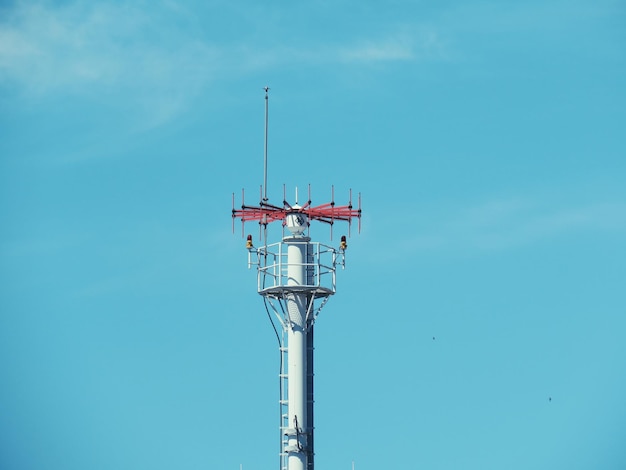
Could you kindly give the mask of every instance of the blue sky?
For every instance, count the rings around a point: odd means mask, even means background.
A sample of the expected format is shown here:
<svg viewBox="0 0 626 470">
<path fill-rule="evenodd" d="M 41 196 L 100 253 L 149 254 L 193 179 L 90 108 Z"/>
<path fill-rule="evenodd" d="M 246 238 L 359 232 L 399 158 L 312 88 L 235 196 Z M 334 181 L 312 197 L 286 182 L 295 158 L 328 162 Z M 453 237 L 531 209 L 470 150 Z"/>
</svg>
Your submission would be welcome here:
<svg viewBox="0 0 626 470">
<path fill-rule="evenodd" d="M 263 176 L 263 86 L 270 85 L 269 194 L 273 202 L 311 183 L 313 204 L 328 202 L 334 184 L 337 203 L 346 203 L 349 189 L 363 194 L 362 233 L 352 232 L 346 270 L 338 274 L 338 291 L 321 313 L 316 331 L 316 465 L 321 469 L 427 468 L 432 469 L 621 469 L 626 467 L 626 298 L 626 6 L 620 0 L 307 2 L 2 2 L 0 15 L 0 467 L 15 470 L 38 469 L 268 469 L 278 465 L 278 352 L 252 272 L 248 270 L 240 227 L 231 230 L 231 194 L 245 188 L 247 201 L 255 202 Z M 329 243 L 327 226 L 313 226 L 313 239 Z M 269 233 L 278 242 L 279 228 Z"/>
</svg>

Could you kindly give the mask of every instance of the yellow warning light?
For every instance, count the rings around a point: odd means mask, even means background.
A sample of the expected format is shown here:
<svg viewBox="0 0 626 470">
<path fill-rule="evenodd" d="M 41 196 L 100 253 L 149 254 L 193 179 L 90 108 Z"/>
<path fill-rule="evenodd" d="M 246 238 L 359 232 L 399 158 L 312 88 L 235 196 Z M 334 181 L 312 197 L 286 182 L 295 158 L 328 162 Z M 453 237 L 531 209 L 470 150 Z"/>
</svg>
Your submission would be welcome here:
<svg viewBox="0 0 626 470">
<path fill-rule="evenodd" d="M 253 248 L 252 235 L 248 235 L 247 238 L 246 244 L 246 248 L 249 249 Z"/>
<path fill-rule="evenodd" d="M 341 238 L 340 246 L 340 250 L 346 250 L 347 248 L 347 244 L 346 237 L 344 234 Z"/>
</svg>

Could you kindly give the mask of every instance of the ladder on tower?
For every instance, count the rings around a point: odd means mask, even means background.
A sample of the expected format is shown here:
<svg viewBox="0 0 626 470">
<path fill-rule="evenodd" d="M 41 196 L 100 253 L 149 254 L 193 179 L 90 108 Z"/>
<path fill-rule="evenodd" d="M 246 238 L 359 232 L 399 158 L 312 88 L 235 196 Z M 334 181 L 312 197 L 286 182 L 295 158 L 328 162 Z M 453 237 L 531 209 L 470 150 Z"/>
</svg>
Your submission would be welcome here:
<svg viewBox="0 0 626 470">
<path fill-rule="evenodd" d="M 280 410 L 280 470 L 288 470 L 288 455 L 285 451 L 288 445 L 288 441 L 287 430 L 289 427 L 288 402 L 288 374 L 287 351 L 284 340 L 285 336 L 283 329 L 283 341 L 281 342 L 280 351 L 281 361 L 280 359 L 281 369 L 279 374 L 280 388 L 279 406 Z"/>
</svg>

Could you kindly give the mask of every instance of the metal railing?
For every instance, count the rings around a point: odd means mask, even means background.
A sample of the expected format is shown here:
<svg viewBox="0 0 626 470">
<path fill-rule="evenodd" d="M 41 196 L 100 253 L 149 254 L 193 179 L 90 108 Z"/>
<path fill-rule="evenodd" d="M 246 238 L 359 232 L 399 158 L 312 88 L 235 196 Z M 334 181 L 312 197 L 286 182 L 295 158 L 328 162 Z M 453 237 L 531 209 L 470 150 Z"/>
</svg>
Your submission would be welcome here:
<svg viewBox="0 0 626 470">
<path fill-rule="evenodd" d="M 290 239 L 289 243 L 281 242 L 250 249 L 248 257 L 248 267 L 256 266 L 258 271 L 258 292 L 262 293 L 274 290 L 293 289 L 320 290 L 334 294 L 336 290 L 336 264 L 344 265 L 343 251 L 321 243 L 308 241 L 296 242 Z M 306 245 L 306 262 L 298 263 L 297 266 L 302 266 L 307 271 L 306 284 L 295 286 L 289 283 L 288 245 L 295 243 Z"/>
</svg>

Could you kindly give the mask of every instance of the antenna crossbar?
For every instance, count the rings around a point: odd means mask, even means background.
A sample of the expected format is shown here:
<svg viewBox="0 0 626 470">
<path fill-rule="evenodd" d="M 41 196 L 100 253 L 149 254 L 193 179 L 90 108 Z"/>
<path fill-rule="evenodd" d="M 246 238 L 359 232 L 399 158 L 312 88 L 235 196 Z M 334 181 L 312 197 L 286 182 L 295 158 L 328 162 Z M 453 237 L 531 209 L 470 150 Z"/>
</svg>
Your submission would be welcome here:
<svg viewBox="0 0 626 470">
<path fill-rule="evenodd" d="M 326 223 L 332 224 L 336 221 L 344 221 L 351 222 L 353 218 L 360 219 L 361 215 L 361 211 L 360 207 L 355 209 L 351 203 L 344 205 L 338 206 L 333 202 L 323 204 L 316 206 L 311 206 L 309 200 L 304 206 L 300 207 L 291 205 L 285 200 L 283 208 L 262 201 L 256 206 L 252 206 L 243 204 L 239 210 L 233 207 L 232 214 L 233 219 L 240 219 L 243 223 L 251 221 L 257 221 L 262 224 L 266 225 L 272 222 L 278 221 L 282 221 L 284 226 L 286 215 L 297 213 L 301 213 L 307 216 L 311 220 L 315 220 Z"/>
</svg>

